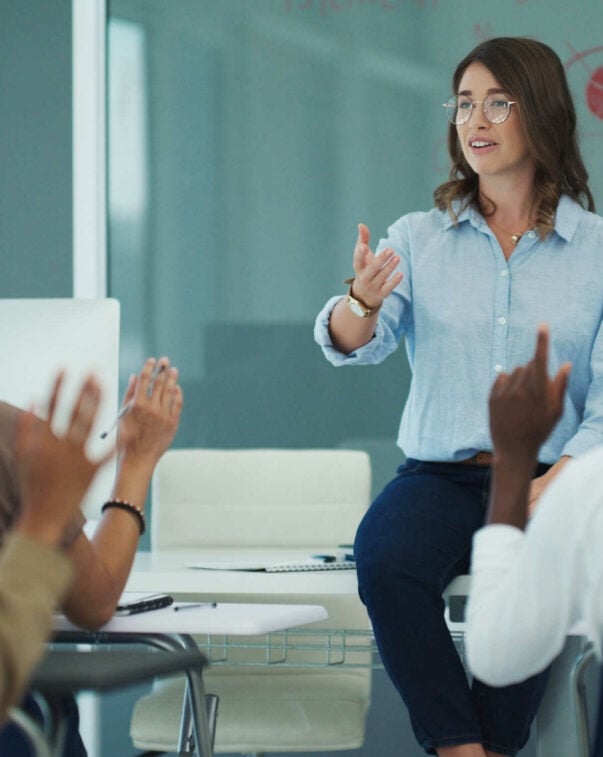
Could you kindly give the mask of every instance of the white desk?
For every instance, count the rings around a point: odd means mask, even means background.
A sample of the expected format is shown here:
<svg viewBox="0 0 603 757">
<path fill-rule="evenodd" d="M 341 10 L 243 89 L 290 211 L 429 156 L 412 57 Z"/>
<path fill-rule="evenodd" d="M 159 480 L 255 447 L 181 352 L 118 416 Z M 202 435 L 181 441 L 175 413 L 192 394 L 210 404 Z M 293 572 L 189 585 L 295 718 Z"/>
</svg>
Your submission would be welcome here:
<svg viewBox="0 0 603 757">
<path fill-rule="evenodd" d="M 160 634 L 176 634 L 180 635 L 203 634 L 232 635 L 261 635 L 308 624 L 326 619 L 328 615 L 324 607 L 316 605 L 247 604 L 231 603 L 220 603 L 215 607 L 188 608 L 184 611 L 174 611 L 174 605 L 160 609 L 128 616 L 113 617 L 105 626 L 90 634 L 133 634 L 137 635 Z M 70 631 L 81 633 L 82 629 L 68 621 L 64 616 L 59 615 L 55 617 L 54 628 L 55 632 L 66 632 Z M 184 603 L 175 603 L 180 606 Z"/>
<path fill-rule="evenodd" d="M 186 566 L 199 561 L 252 560 L 278 563 L 306 559 L 309 555 L 334 552 L 323 546 L 312 549 L 295 550 L 251 549 L 244 550 L 216 549 L 175 550 L 156 552 L 138 552 L 126 589 L 133 592 L 158 592 L 176 595 L 190 595 L 214 598 L 221 601 L 236 596 L 288 595 L 297 600 L 300 596 L 311 595 L 318 599 L 322 596 L 357 596 L 357 584 L 355 570 L 273 573 L 192 569 Z"/>
<path fill-rule="evenodd" d="M 339 634 L 343 631 L 372 634 L 371 624 L 365 609 L 358 596 L 356 570 L 313 571 L 274 573 L 193 569 L 186 566 L 198 562 L 215 562 L 231 560 L 248 560 L 273 563 L 305 560 L 309 555 L 336 553 L 335 548 L 323 545 L 311 548 L 279 550 L 275 549 L 183 549 L 137 553 L 127 586 L 128 592 L 159 592 L 190 600 L 205 600 L 242 602 L 319 603 L 325 606 L 329 615 L 329 624 L 321 623 L 320 628 L 334 630 Z M 451 595 L 467 596 L 470 577 L 460 576 L 450 584 L 445 593 L 447 598 Z M 462 635 L 463 625 L 449 621 L 450 630 L 458 643 Z M 361 651 L 365 645 L 362 640 L 355 646 L 351 634 L 347 639 L 352 645 L 352 651 Z"/>
<path fill-rule="evenodd" d="M 185 566 L 196 561 L 237 559 L 271 559 L 275 562 L 307 558 L 309 554 L 333 553 L 333 548 L 323 546 L 314 549 L 294 550 L 233 550 L 223 549 L 181 550 L 138 553 L 127 587 L 129 591 L 162 592 L 188 598 L 235 601 L 264 601 L 319 602 L 327 607 L 329 614 L 329 627 L 341 630 L 370 630 L 370 623 L 357 595 L 357 581 L 355 571 L 280 573 L 196 570 Z M 574 717 L 575 694 L 571 685 L 576 660 L 585 648 L 580 626 L 573 628 L 563 652 L 553 664 L 549 685 L 538 714 L 536 725 L 537 736 L 536 743 L 537 757 L 549 757 L 554 754 L 581 756 L 580 739 Z M 467 597 L 470 586 L 470 577 L 460 576 L 447 587 L 445 596 Z M 357 602 L 357 614 L 351 625 L 346 621 L 344 626 L 338 622 L 338 611 L 341 601 L 348 605 Z M 448 620 L 448 624 L 456 641 L 462 637 L 463 624 Z M 324 622 L 319 624 L 322 629 L 326 627 Z"/>
<path fill-rule="evenodd" d="M 325 620 L 329 617 L 323 606 L 299 604 L 263 604 L 220 603 L 215 607 L 189 607 L 181 611 L 175 611 L 173 605 L 160 609 L 128 616 L 116 616 L 97 631 L 91 632 L 84 631 L 61 615 L 55 616 L 54 631 L 62 641 L 121 643 L 125 642 L 148 644 L 167 650 L 198 648 L 192 634 L 235 636 L 263 635 Z M 191 718 L 195 725 L 195 732 L 204 735 L 201 754 L 211 754 L 207 733 L 213 732 L 205 711 L 205 699 L 203 683 L 189 676 L 188 711 L 184 711 L 179 741 L 179 753 L 185 754 Z M 87 724 L 94 730 L 95 723 Z M 185 604 L 178 602 L 177 607 Z"/>
</svg>

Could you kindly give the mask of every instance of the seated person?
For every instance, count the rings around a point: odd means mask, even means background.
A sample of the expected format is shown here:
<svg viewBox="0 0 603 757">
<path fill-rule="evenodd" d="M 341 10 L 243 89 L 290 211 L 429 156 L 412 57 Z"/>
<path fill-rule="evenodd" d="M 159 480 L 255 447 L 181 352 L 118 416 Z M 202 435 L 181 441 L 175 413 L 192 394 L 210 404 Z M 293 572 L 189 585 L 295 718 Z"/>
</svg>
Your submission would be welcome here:
<svg viewBox="0 0 603 757">
<path fill-rule="evenodd" d="M 552 430 L 561 414 L 570 366 L 564 365 L 552 380 L 547 375 L 548 333 L 544 327 L 539 330 L 535 355 L 527 365 L 497 379 L 490 394 L 490 423 L 495 455 L 487 525 L 475 534 L 472 557 L 472 584 L 467 610 L 466 652 L 470 669 L 477 677 L 494 686 L 504 686 L 521 681 L 545 669 L 562 649 L 568 632 L 577 621 L 583 621 L 600 659 L 603 633 L 603 446 L 598 446 L 568 464 L 543 495 L 532 519 L 528 522 L 528 492 L 539 449 Z M 603 755 L 600 727 L 595 754 Z"/>
<path fill-rule="evenodd" d="M 89 378 L 83 385 L 74 407 L 69 426 L 62 436 L 54 436 L 48 424 L 27 413 L 22 413 L 16 430 L 15 443 L 18 476 L 22 493 L 22 509 L 18 521 L 7 538 L 0 557 L 0 721 L 4 721 L 8 709 L 21 699 L 29 675 L 43 654 L 44 644 L 51 632 L 52 616 L 56 606 L 64 597 L 73 579 L 73 565 L 61 548 L 62 535 L 79 511 L 80 503 L 96 472 L 112 453 L 92 463 L 86 456 L 84 448 L 98 408 L 100 391 L 95 379 Z M 58 397 L 61 381 L 60 375 L 54 385 L 53 396 Z"/>
<path fill-rule="evenodd" d="M 122 405 L 130 408 L 120 418 L 117 433 L 117 472 L 110 500 L 103 508 L 100 522 L 92 538 L 88 539 L 83 530 L 84 518 L 80 511 L 61 534 L 65 554 L 73 566 L 73 579 L 60 607 L 70 620 L 84 628 L 95 629 L 109 621 L 124 589 L 144 526 L 144 506 L 152 474 L 159 459 L 170 445 L 178 427 L 183 400 L 177 370 L 171 367 L 167 358 L 148 358 L 138 376 L 131 376 Z M 12 442 L 22 411 L 0 402 L 0 539 L 19 521 L 23 507 L 23 499 L 12 453 Z M 25 741 L 15 734 L 15 728 L 8 726 L 0 731 L 0 753 L 18 757 L 29 754 L 26 747 L 17 745 L 16 738 L 22 745 Z M 72 726 L 65 750 L 65 757 L 79 757 L 86 753 L 76 728 Z M 77 710 L 73 705 L 73 719 L 77 724 Z M 51 402 L 50 413 L 55 410 Z"/>
</svg>

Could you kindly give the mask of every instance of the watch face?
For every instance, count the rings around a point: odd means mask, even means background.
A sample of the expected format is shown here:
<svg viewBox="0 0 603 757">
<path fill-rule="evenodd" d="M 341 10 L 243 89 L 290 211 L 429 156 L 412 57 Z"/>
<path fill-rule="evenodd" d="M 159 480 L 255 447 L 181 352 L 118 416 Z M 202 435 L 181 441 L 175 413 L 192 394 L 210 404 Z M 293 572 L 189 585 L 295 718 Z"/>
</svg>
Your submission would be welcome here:
<svg viewBox="0 0 603 757">
<path fill-rule="evenodd" d="M 367 311 L 355 300 L 352 297 L 348 297 L 347 304 L 350 310 L 356 315 L 363 318 L 367 316 Z"/>
</svg>

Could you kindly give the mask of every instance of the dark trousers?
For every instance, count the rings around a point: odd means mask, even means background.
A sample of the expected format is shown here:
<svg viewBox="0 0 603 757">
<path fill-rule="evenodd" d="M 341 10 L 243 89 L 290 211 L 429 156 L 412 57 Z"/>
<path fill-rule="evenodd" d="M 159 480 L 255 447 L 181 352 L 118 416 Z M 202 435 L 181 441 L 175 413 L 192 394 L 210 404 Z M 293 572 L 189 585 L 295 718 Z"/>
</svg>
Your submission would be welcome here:
<svg viewBox="0 0 603 757">
<path fill-rule="evenodd" d="M 79 733 L 79 714 L 76 701 L 73 697 L 65 697 L 61 702 L 61 709 L 65 713 L 66 725 L 66 739 L 62 757 L 87 757 L 87 753 Z M 21 729 L 11 722 L 7 722 L 0 730 L 0 756 L 13 757 L 32 757 L 33 751 L 28 740 Z M 42 716 L 38 706 L 32 697 L 28 695 L 21 707 L 38 722 L 42 723 Z"/>
<path fill-rule="evenodd" d="M 360 595 L 368 610 L 383 663 L 408 709 L 416 738 L 430 755 L 439 747 L 479 742 L 488 750 L 514 756 L 528 741 L 530 726 L 543 694 L 547 676 L 546 672 L 517 685 L 501 688 L 492 688 L 475 679 L 469 682 L 444 620 L 442 592 L 453 577 L 469 571 L 472 535 L 483 524 L 488 500 L 490 468 L 446 463 L 427 463 L 409 459 L 370 507 L 360 525 L 356 536 L 355 549 Z M 544 473 L 549 466 L 539 466 L 536 476 Z"/>
</svg>

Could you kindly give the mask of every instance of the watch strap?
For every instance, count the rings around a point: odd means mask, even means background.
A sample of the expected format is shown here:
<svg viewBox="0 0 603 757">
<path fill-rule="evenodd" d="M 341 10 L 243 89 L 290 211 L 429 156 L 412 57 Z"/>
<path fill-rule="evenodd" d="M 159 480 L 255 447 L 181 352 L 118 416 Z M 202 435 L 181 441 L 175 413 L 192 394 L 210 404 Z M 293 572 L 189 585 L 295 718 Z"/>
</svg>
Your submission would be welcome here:
<svg viewBox="0 0 603 757">
<path fill-rule="evenodd" d="M 352 277 L 344 280 L 344 283 L 349 285 L 349 289 L 346 298 L 346 303 L 352 312 L 359 317 L 368 318 L 375 314 L 380 309 L 381 305 L 377 307 L 370 307 L 352 293 L 352 289 L 355 278 Z"/>
</svg>

